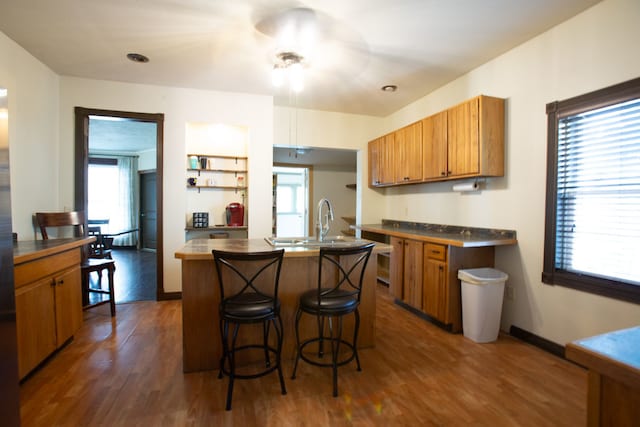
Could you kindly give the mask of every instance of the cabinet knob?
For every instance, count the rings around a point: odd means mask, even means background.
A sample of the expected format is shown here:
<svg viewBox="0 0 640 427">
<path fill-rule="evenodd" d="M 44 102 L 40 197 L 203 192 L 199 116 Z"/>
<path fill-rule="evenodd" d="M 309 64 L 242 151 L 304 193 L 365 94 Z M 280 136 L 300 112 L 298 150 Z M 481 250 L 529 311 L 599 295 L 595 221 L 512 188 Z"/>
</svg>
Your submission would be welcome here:
<svg viewBox="0 0 640 427">
<path fill-rule="evenodd" d="M 441 176 L 445 176 L 446 174 L 447 173 L 443 171 L 442 173 L 441 171 Z"/>
</svg>

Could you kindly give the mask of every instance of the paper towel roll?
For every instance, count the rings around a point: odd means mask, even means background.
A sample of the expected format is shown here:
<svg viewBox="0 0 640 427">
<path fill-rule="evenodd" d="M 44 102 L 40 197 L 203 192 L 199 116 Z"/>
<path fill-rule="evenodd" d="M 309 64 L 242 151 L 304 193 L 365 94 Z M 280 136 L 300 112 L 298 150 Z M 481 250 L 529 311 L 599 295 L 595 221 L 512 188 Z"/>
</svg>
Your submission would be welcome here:
<svg viewBox="0 0 640 427">
<path fill-rule="evenodd" d="M 464 183 L 456 184 L 453 186 L 453 190 L 459 192 L 479 191 L 479 186 L 477 182 L 471 182 L 469 183 Z"/>
</svg>

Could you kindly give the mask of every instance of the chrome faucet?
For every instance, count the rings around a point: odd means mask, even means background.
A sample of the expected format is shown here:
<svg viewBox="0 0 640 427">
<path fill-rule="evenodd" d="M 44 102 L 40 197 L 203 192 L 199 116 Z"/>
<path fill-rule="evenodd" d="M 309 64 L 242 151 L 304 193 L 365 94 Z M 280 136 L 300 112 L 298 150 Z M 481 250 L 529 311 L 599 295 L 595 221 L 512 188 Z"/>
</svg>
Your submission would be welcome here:
<svg viewBox="0 0 640 427">
<path fill-rule="evenodd" d="M 329 200 L 325 198 L 323 198 L 319 201 L 317 210 L 316 231 L 317 240 L 322 242 L 324 238 L 329 231 L 330 225 L 329 220 L 334 221 L 334 215 L 332 206 Z M 324 204 L 328 207 L 327 211 L 324 215 L 324 223 L 322 213 Z"/>
</svg>

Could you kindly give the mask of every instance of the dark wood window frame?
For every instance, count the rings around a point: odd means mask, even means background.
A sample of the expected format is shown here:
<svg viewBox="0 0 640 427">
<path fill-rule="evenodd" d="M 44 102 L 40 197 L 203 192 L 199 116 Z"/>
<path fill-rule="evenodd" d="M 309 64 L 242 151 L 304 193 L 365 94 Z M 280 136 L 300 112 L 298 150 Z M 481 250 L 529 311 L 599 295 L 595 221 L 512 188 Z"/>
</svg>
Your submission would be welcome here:
<svg viewBox="0 0 640 427">
<path fill-rule="evenodd" d="M 558 285 L 638 304 L 640 300 L 640 286 L 628 283 L 585 274 L 580 274 L 559 269 L 555 267 L 556 241 L 557 177 L 558 165 L 558 120 L 564 117 L 640 98 L 640 77 L 626 82 L 562 101 L 558 101 L 547 104 L 546 109 L 548 118 L 547 135 L 547 172 L 546 195 L 544 261 L 542 280 L 544 284 Z"/>
</svg>

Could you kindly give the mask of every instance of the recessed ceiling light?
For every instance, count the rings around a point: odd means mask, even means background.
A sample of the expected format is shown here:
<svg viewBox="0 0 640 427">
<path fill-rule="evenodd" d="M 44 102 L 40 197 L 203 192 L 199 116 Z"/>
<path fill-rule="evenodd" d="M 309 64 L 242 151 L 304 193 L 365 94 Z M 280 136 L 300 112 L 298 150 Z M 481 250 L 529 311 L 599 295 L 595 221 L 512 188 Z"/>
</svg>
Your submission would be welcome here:
<svg viewBox="0 0 640 427">
<path fill-rule="evenodd" d="M 129 53 L 126 55 L 128 59 L 134 62 L 142 63 L 146 63 L 149 62 L 149 58 L 141 54 L 135 53 Z"/>
<path fill-rule="evenodd" d="M 381 90 L 385 92 L 394 92 L 399 88 L 395 85 L 386 85 L 381 87 Z"/>
</svg>

